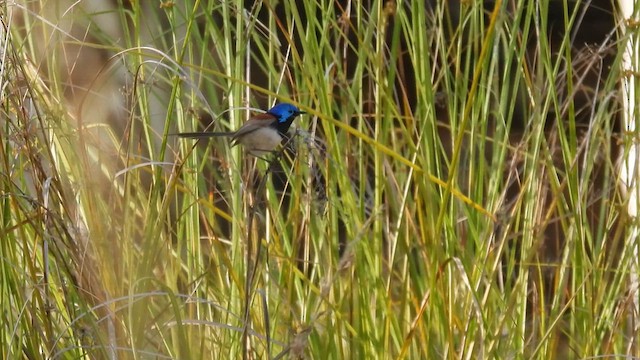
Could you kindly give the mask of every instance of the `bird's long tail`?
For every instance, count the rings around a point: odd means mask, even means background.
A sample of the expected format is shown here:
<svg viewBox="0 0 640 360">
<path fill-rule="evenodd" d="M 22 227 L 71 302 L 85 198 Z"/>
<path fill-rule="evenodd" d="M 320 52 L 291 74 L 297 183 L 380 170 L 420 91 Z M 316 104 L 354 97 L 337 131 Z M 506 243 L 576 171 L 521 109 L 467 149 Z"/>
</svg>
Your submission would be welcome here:
<svg viewBox="0 0 640 360">
<path fill-rule="evenodd" d="M 198 139 L 214 137 L 232 137 L 234 134 L 234 132 L 183 132 L 185 133 L 181 133 L 175 134 L 178 136 L 184 138 L 189 138 Z"/>
</svg>

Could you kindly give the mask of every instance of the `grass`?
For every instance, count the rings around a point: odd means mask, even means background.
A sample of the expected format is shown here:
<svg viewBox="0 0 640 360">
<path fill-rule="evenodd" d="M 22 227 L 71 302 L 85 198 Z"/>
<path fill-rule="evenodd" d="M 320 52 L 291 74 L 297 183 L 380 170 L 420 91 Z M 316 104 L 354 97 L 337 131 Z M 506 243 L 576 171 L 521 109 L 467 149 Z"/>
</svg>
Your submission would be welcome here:
<svg viewBox="0 0 640 360">
<path fill-rule="evenodd" d="M 373 1 L 361 8 L 354 3 L 316 2 L 271 4 L 263 1 L 243 8 L 243 3 L 187 2 L 127 3 L 111 9 L 81 8 L 79 4 L 4 4 L 0 86 L 2 90 L 0 291 L 2 355 L 6 358 L 401 358 L 594 358 L 637 357 L 636 244 L 632 235 L 635 222 L 623 211 L 632 198 L 619 187 L 620 156 L 628 152 L 636 135 L 619 131 L 622 50 L 627 36 L 619 29 L 601 44 L 585 45 L 556 29 L 576 29 L 585 20 L 580 8 L 561 1 L 543 1 L 516 8 L 500 0 L 487 10 L 475 2 L 464 2 L 459 8 Z M 183 130 L 238 128 L 252 110 L 269 107 L 276 101 L 293 102 L 309 114 L 296 121 L 295 155 L 281 153 L 274 164 L 248 157 L 224 141 L 193 143 L 170 135 Z M 550 8 L 564 11 L 563 23 L 551 23 Z"/>
</svg>

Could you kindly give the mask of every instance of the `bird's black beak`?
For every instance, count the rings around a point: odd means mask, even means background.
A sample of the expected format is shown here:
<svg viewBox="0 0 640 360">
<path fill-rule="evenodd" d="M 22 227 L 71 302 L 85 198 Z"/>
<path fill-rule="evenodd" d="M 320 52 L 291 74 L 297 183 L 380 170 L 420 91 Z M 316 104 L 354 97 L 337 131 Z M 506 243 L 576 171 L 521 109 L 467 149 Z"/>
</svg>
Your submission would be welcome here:
<svg viewBox="0 0 640 360">
<path fill-rule="evenodd" d="M 306 114 L 308 112 L 302 111 L 298 111 L 298 115 Z"/>
</svg>

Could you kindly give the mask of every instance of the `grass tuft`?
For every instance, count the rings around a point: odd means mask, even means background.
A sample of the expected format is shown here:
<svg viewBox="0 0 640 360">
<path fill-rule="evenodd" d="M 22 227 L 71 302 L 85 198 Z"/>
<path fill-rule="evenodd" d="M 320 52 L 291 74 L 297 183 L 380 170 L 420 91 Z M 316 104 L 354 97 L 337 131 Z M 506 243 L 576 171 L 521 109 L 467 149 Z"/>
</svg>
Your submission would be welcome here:
<svg viewBox="0 0 640 360">
<path fill-rule="evenodd" d="M 0 347 L 4 358 L 384 358 L 415 359 L 640 357 L 634 327 L 636 323 L 633 220 L 624 214 L 631 197 L 619 188 L 620 160 L 633 144 L 634 134 L 620 132 L 622 55 L 628 36 L 616 24 L 594 44 L 582 40 L 595 11 L 567 1 L 543 1 L 515 7 L 513 2 L 387 2 L 221 3 L 190 1 L 124 2 L 111 6 L 59 1 L 2 4 L 0 85 L 2 113 L 0 144 L 0 314 Z M 296 122 L 291 142 L 269 162 L 249 157 L 222 139 L 196 142 L 178 140 L 175 132 L 237 128 L 255 111 L 286 100 L 308 112 Z"/>
</svg>

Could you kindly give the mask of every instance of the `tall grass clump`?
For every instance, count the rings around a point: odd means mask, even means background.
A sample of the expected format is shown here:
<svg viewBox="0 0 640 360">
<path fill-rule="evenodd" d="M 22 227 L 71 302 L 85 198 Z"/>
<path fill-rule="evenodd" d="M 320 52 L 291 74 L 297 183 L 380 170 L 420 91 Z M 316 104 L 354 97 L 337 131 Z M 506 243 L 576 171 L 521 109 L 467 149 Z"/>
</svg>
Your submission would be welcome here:
<svg viewBox="0 0 640 360">
<path fill-rule="evenodd" d="M 637 32 L 610 13 L 611 28 L 594 43 L 582 39 L 593 16 L 589 4 L 565 1 L 513 2 L 281 2 L 204 1 L 122 2 L 115 4 L 52 1 L 4 3 L 0 76 L 3 119 L 0 140 L 2 221 L 0 249 L 1 347 L 4 358 L 330 358 L 393 358 L 414 359 L 638 357 L 634 280 L 635 240 L 629 236 L 635 220 L 624 215 L 629 196 L 618 187 L 619 163 L 636 136 L 620 130 L 622 54 L 627 38 Z M 252 114 L 277 102 L 292 102 L 308 113 L 297 120 L 288 146 L 265 159 L 252 158 L 223 139 L 195 142 L 176 138 L 177 131 L 236 129 Z"/>
</svg>

